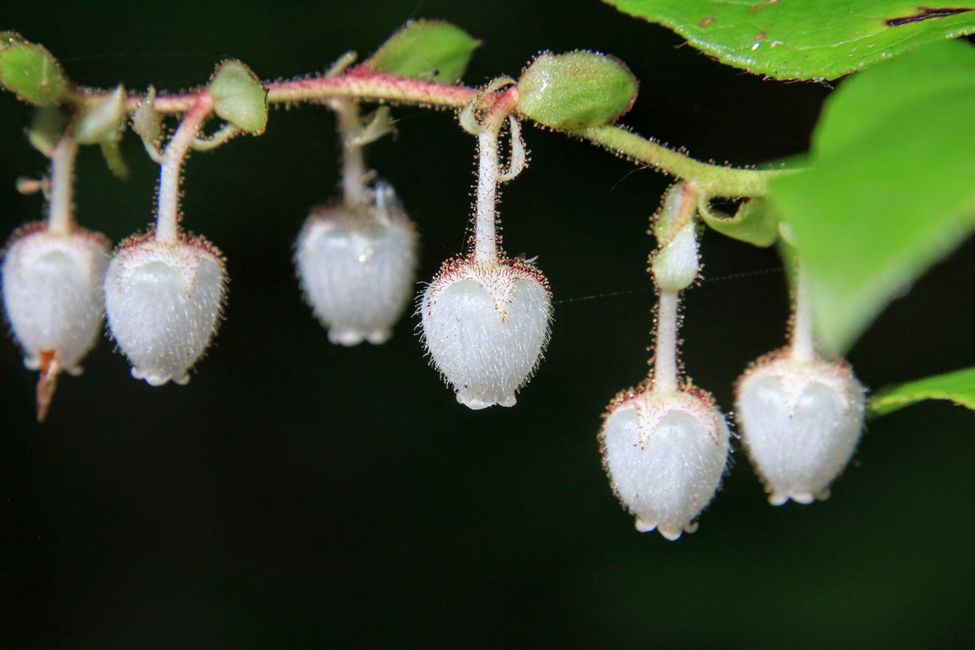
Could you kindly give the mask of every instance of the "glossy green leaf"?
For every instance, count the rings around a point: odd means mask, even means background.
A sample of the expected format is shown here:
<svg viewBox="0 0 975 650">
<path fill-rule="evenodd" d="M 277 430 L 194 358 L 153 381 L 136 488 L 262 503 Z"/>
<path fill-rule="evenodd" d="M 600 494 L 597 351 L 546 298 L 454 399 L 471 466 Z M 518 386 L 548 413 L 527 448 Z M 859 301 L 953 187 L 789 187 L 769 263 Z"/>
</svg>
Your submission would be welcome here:
<svg viewBox="0 0 975 650">
<path fill-rule="evenodd" d="M 816 132 L 808 170 L 773 181 L 770 198 L 778 216 L 789 225 L 810 275 L 817 335 L 825 351 L 841 354 L 894 296 L 904 291 L 931 264 L 960 244 L 975 227 L 975 120 L 975 48 L 959 41 L 930 45 L 852 77 L 830 98 Z"/>
<path fill-rule="evenodd" d="M 415 79 L 445 83 L 454 83 L 462 77 L 474 50 L 481 43 L 459 28 L 447 22 L 428 20 L 410 21 L 387 40 L 363 65 L 380 72 Z"/>
<path fill-rule="evenodd" d="M 760 247 L 768 247 L 775 243 L 778 237 L 779 224 L 771 214 L 768 200 L 761 198 L 755 198 L 744 202 L 740 205 L 734 216 L 724 214 L 712 208 L 708 199 L 700 200 L 698 213 L 704 223 L 714 230 L 729 237 Z"/>
<path fill-rule="evenodd" d="M 914 0 L 610 0 L 603 0 L 624 12 L 668 27 L 687 39 L 690 44 L 724 63 L 756 73 L 782 79 L 833 79 L 898 55 L 914 47 L 975 32 L 975 2 L 919 3 Z"/>
<path fill-rule="evenodd" d="M 518 109 L 520 113 L 543 125 L 562 130 L 574 130 L 613 123 L 631 108 L 637 96 L 638 83 L 626 65 L 614 57 L 586 51 L 573 51 L 561 54 L 544 53 L 537 57 L 523 73 L 518 83 Z"/>
<path fill-rule="evenodd" d="M 258 77 L 243 62 L 231 60 L 220 64 L 214 74 L 209 85 L 209 91 L 214 102 L 214 110 L 221 118 L 245 131 L 255 134 L 260 134 L 265 130 L 268 116 L 267 94 Z"/>
<path fill-rule="evenodd" d="M 43 46 L 29 43 L 15 43 L 0 49 L 0 83 L 24 101 L 39 106 L 51 105 L 58 102 L 64 92 L 67 82 L 59 63 Z"/>
<path fill-rule="evenodd" d="M 975 410 L 975 368 L 966 369 L 913 381 L 885 389 L 873 396 L 870 407 L 873 415 L 879 416 L 887 414 L 924 400 L 934 399 L 951 401 L 958 405 Z"/>
</svg>

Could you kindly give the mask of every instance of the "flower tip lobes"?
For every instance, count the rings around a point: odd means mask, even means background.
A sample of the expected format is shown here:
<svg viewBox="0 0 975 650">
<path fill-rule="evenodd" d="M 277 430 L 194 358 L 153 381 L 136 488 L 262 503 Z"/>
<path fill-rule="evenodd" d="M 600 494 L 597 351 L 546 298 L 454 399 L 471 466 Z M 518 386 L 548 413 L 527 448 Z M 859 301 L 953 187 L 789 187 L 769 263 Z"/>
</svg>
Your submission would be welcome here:
<svg viewBox="0 0 975 650">
<path fill-rule="evenodd" d="M 132 375 L 156 387 L 171 381 L 181 385 L 188 382 L 190 369 L 205 351 L 216 329 L 225 295 L 226 273 L 221 255 L 213 246 L 199 238 L 184 237 L 177 243 L 160 242 L 147 236 L 130 240 L 120 245 L 110 263 L 105 280 L 105 295 L 108 323 L 113 337 L 132 365 Z"/>
<path fill-rule="evenodd" d="M 790 499 L 803 504 L 827 497 L 829 485 L 845 467 L 854 452 L 862 430 L 865 406 L 865 391 L 843 360 L 830 361 L 817 357 L 810 361 L 796 360 L 785 353 L 777 353 L 760 360 L 740 378 L 737 389 L 737 412 L 742 438 L 756 471 L 764 483 L 771 505 L 782 505 Z"/>
<path fill-rule="evenodd" d="M 614 492 L 626 509 L 635 516 L 635 528 L 642 533 L 656 529 L 667 540 L 676 540 L 685 532 L 692 533 L 698 528 L 695 520 L 715 495 L 727 463 L 730 433 L 724 418 L 708 393 L 695 389 L 667 392 L 655 392 L 645 387 L 623 392 L 616 397 L 607 410 L 600 436 L 603 463 Z"/>
<path fill-rule="evenodd" d="M 477 262 L 470 259 L 447 261 L 419 299 L 423 338 L 434 365 L 455 390 L 457 401 L 475 410 L 495 405 L 510 407 L 516 403 L 516 393 L 528 380 L 538 364 L 548 340 L 552 310 L 551 297 L 546 279 L 534 265 L 524 260 L 493 260 Z"/>
<path fill-rule="evenodd" d="M 329 342 L 352 347 L 364 341 L 379 345 L 390 338 L 393 327 L 409 302 L 414 284 L 417 261 L 417 235 L 413 224 L 400 205 L 391 186 L 380 182 L 372 191 L 369 205 L 357 206 L 342 203 L 316 209 L 307 220 L 296 242 L 295 261 L 303 294 L 320 322 L 327 328 Z"/>
<path fill-rule="evenodd" d="M 25 352 L 24 364 L 28 369 L 42 371 L 38 389 L 38 421 L 44 421 L 61 369 L 76 375 L 81 372 L 80 362 L 97 341 L 101 328 L 103 309 L 103 280 L 108 262 L 108 241 L 101 235 L 74 226 L 67 234 L 50 231 L 46 223 L 35 223 L 24 228 L 14 235 L 4 257 L 2 275 L 4 305 L 14 336 Z"/>
</svg>

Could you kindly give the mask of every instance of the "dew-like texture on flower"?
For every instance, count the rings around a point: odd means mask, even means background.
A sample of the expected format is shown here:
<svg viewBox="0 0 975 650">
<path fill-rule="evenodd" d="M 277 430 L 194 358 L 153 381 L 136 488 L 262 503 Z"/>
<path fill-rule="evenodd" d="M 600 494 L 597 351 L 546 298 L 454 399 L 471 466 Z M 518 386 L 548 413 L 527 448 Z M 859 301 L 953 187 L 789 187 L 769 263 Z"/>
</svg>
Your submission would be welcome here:
<svg viewBox="0 0 975 650">
<path fill-rule="evenodd" d="M 434 364 L 454 389 L 459 402 L 473 409 L 485 408 L 493 405 L 512 406 L 516 403 L 515 393 L 527 382 L 540 360 L 548 339 L 552 309 L 550 292 L 544 276 L 531 264 L 518 260 L 479 263 L 468 260 L 456 260 L 446 264 L 422 294 L 420 306 L 424 342 Z"/>
<path fill-rule="evenodd" d="M 350 346 L 366 341 L 375 344 L 383 343 L 391 337 L 393 327 L 410 301 L 415 283 L 417 238 L 413 224 L 394 201 L 390 205 L 353 207 L 341 204 L 318 209 L 307 220 L 296 244 L 295 261 L 302 290 L 316 317 L 328 331 L 328 338 L 332 343 Z"/>
<path fill-rule="evenodd" d="M 76 227 L 68 234 L 49 233 L 44 223 L 30 225 L 14 236 L 5 254 L 2 272 L 4 305 L 13 333 L 25 352 L 25 365 L 32 370 L 40 369 L 42 352 L 57 353 L 61 367 L 72 373 L 80 372 L 79 362 L 96 343 L 101 330 L 103 307 L 103 280 L 108 262 L 108 242 L 103 236 Z"/>
<path fill-rule="evenodd" d="M 715 495 L 727 463 L 730 433 L 724 418 L 708 394 L 695 389 L 677 392 L 655 393 L 647 389 L 623 391 L 611 404 L 605 416 L 600 438 L 604 465 L 615 493 L 626 509 L 635 516 L 635 527 L 641 532 L 656 530 L 668 540 L 676 540 L 685 532 L 694 532 L 698 526 L 695 520 Z"/>
<path fill-rule="evenodd" d="M 217 326 L 225 292 L 226 277 L 221 257 L 211 245 L 199 239 L 185 238 L 176 245 L 143 238 L 122 243 L 109 265 L 105 281 L 106 308 L 109 327 L 115 340 L 132 365 L 132 375 L 153 385 L 161 385 L 171 381 L 182 385 L 189 380 L 189 370 L 205 351 Z"/>
<path fill-rule="evenodd" d="M 816 498 L 827 498 L 830 484 L 846 466 L 854 451 L 862 431 L 865 405 L 865 391 L 845 362 L 817 359 L 807 362 L 795 360 L 783 352 L 762 359 L 740 379 L 737 391 L 737 412 L 742 438 L 756 471 L 763 481 L 771 504 L 780 505 L 791 499 L 800 503 L 810 503 Z"/>
</svg>

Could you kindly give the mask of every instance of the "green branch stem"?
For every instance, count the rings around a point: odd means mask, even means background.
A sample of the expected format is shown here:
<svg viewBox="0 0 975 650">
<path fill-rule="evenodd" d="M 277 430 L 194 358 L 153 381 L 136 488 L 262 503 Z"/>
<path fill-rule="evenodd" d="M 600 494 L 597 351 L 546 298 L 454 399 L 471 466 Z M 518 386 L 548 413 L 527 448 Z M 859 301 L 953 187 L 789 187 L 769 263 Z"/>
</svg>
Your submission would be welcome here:
<svg viewBox="0 0 975 650">
<path fill-rule="evenodd" d="M 384 104 L 400 104 L 443 109 L 462 109 L 478 99 L 481 89 L 453 84 L 439 84 L 380 73 L 360 65 L 336 76 L 320 75 L 281 81 L 265 82 L 269 105 L 291 105 L 301 103 L 323 104 L 332 99 L 346 99 Z M 711 197 L 746 197 L 765 196 L 772 178 L 793 171 L 737 168 L 705 163 L 633 132 L 624 127 L 607 125 L 566 132 L 635 162 L 648 165 L 664 173 L 693 184 L 701 194 Z M 152 102 L 155 110 L 163 114 L 180 114 L 189 111 L 204 89 L 186 93 L 156 96 Z M 511 87 L 491 93 L 479 100 L 479 109 L 490 111 L 496 102 L 510 103 L 512 113 L 517 115 L 517 87 Z M 75 87 L 67 92 L 66 100 L 79 104 L 86 105 L 98 99 L 108 91 Z M 131 95 L 126 101 L 127 111 L 134 111 L 145 98 L 139 95 Z"/>
<path fill-rule="evenodd" d="M 619 126 L 600 126 L 585 129 L 577 133 L 579 137 L 629 159 L 647 164 L 660 171 L 692 184 L 698 194 L 708 197 L 754 197 L 767 195 L 769 182 L 775 177 L 792 172 L 792 170 L 764 170 L 736 168 L 704 163 Z"/>
</svg>

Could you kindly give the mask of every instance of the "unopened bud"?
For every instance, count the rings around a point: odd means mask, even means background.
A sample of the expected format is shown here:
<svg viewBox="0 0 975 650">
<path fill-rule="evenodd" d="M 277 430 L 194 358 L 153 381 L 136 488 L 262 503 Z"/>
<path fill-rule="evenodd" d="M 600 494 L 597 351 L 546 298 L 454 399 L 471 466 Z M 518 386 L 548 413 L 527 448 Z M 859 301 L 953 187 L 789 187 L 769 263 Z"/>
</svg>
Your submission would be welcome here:
<svg viewBox="0 0 975 650">
<path fill-rule="evenodd" d="M 693 532 L 698 528 L 695 520 L 714 496 L 727 463 L 730 434 L 724 418 L 707 393 L 694 389 L 675 392 L 659 392 L 641 388 L 622 392 L 608 407 L 600 437 L 604 465 L 615 493 L 626 509 L 635 516 L 635 526 L 640 533 L 655 530 L 669 540 L 676 540 L 685 532 Z"/>
<path fill-rule="evenodd" d="M 458 402 L 476 410 L 497 404 L 508 408 L 516 403 L 515 394 L 528 380 L 539 362 L 548 339 L 552 307 L 547 281 L 535 266 L 523 260 L 485 261 L 461 260 L 448 261 L 423 293 L 420 306 L 424 342 L 434 364 L 455 391 Z"/>
<path fill-rule="evenodd" d="M 171 244 L 142 236 L 120 244 L 109 266 L 105 281 L 106 310 L 111 334 L 132 365 L 132 376 L 155 386 L 171 381 L 184 385 L 189 379 L 189 370 L 205 351 L 217 326 L 225 292 L 226 275 L 220 253 L 203 239 L 184 237 L 179 243 Z"/>
<path fill-rule="evenodd" d="M 661 209 L 654 222 L 654 233 L 659 245 L 651 259 L 651 268 L 657 288 L 663 291 L 675 292 L 683 290 L 693 283 L 699 272 L 699 260 L 697 236 L 693 216 L 697 207 L 685 205 L 689 201 L 694 201 L 696 196 L 686 191 L 683 183 L 678 183 L 668 190 Z"/>
<path fill-rule="evenodd" d="M 3 264 L 3 295 L 6 312 L 15 337 L 25 351 L 25 365 L 32 370 L 40 370 L 45 353 L 54 354 L 62 368 L 74 374 L 80 372 L 79 363 L 96 342 L 101 329 L 103 309 L 102 284 L 108 262 L 108 242 L 102 235 L 74 227 L 69 234 L 50 233 L 46 223 L 35 223 L 15 234 L 7 250 Z"/>
<path fill-rule="evenodd" d="M 737 387 L 737 416 L 741 426 L 741 435 L 756 471 L 764 481 L 770 504 L 780 505 L 791 499 L 800 503 L 810 503 L 815 498 L 827 498 L 830 484 L 846 466 L 854 451 L 862 431 L 865 402 L 864 389 L 843 360 L 832 361 L 816 358 L 811 361 L 796 360 L 783 352 L 762 359 L 742 376 Z"/>
<path fill-rule="evenodd" d="M 415 281 L 417 237 L 414 226 L 397 201 L 391 187 L 380 184 L 376 189 L 376 204 L 367 206 L 333 205 L 315 210 L 306 222 L 296 244 L 295 261 L 304 296 L 319 320 L 328 330 L 328 338 L 333 343 L 350 346 L 366 340 L 377 345 L 390 338 L 394 325 L 409 302 Z"/>
</svg>

